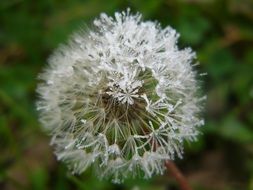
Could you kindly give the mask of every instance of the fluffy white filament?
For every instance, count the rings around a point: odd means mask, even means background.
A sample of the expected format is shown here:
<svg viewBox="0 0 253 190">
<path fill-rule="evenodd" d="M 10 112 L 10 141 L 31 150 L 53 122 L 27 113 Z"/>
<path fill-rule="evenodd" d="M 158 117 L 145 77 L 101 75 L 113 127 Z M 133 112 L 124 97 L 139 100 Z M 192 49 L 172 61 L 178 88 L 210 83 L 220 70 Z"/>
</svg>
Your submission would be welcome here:
<svg viewBox="0 0 253 190">
<path fill-rule="evenodd" d="M 203 124 L 203 120 L 199 117 L 202 99 L 198 94 L 198 84 L 195 78 L 197 74 L 193 71 L 191 62 L 195 57 L 195 53 L 189 48 L 179 50 L 177 46 L 177 40 L 179 36 L 175 30 L 170 27 L 162 29 L 159 24 L 149 21 L 141 21 L 141 14 L 132 15 L 128 12 L 116 13 L 114 19 L 104 14 L 94 21 L 94 30 L 89 30 L 73 35 L 67 45 L 62 46 L 56 50 L 49 60 L 49 65 L 39 77 L 42 81 L 37 88 L 40 98 L 37 104 L 37 108 L 40 112 L 40 120 L 45 128 L 52 134 L 52 143 L 55 147 L 57 158 L 66 162 L 73 173 L 81 173 L 92 165 L 100 178 L 110 178 L 115 182 L 122 182 L 127 176 L 143 176 L 148 178 L 155 174 L 162 174 L 164 170 L 164 161 L 168 159 L 174 159 L 175 155 L 182 157 L 182 145 L 184 140 L 194 140 L 199 132 L 197 128 Z"/>
</svg>

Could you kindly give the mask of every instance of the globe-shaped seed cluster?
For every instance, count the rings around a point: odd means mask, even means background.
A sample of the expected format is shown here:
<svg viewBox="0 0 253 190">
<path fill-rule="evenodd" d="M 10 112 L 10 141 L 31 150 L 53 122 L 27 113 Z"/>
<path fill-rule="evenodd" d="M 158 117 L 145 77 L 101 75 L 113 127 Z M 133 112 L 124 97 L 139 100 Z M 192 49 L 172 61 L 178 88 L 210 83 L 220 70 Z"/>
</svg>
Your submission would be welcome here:
<svg viewBox="0 0 253 190">
<path fill-rule="evenodd" d="M 140 14 L 133 15 L 127 12 L 115 13 L 114 19 L 102 13 L 100 18 L 94 20 L 93 30 L 88 29 L 75 33 L 66 45 L 60 46 L 49 59 L 49 65 L 39 76 L 41 81 L 38 86 L 37 91 L 40 96 L 37 105 L 40 115 L 40 120 L 43 126 L 50 134 L 52 138 L 51 143 L 55 148 L 55 153 L 58 159 L 66 162 L 73 173 L 81 173 L 91 166 L 100 178 L 110 178 L 115 182 L 122 182 L 127 176 L 143 176 L 148 178 L 155 174 L 161 174 L 164 170 L 164 162 L 175 158 L 175 154 L 182 158 L 183 142 L 195 140 L 198 133 L 198 127 L 204 124 L 200 114 L 203 98 L 198 95 L 199 88 L 192 62 L 196 54 L 189 48 L 179 50 L 177 46 L 178 33 L 170 27 L 162 29 L 158 23 L 149 21 L 143 22 Z"/>
</svg>

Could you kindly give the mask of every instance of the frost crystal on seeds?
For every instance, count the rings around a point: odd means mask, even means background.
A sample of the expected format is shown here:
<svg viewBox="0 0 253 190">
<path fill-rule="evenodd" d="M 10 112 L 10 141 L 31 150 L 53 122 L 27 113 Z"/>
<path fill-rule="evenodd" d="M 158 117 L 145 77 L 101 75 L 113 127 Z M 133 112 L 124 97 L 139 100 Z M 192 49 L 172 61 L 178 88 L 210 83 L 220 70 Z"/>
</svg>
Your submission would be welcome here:
<svg viewBox="0 0 253 190">
<path fill-rule="evenodd" d="M 159 24 L 149 21 L 145 22 L 141 20 L 141 14 L 132 15 L 127 11 L 120 13 L 116 13 L 114 18 L 103 14 L 94 21 L 95 30 L 90 30 L 73 35 L 67 45 L 62 46 L 49 58 L 49 65 L 39 77 L 42 81 L 38 86 L 37 91 L 40 96 L 37 107 L 40 112 L 40 120 L 45 129 L 53 136 L 51 142 L 55 149 L 55 153 L 58 159 L 66 162 L 73 173 L 83 173 L 88 167 L 92 166 L 101 178 L 110 178 L 116 183 L 122 182 L 128 176 L 142 176 L 149 178 L 155 174 L 162 174 L 165 168 L 163 163 L 168 159 L 173 159 L 177 156 L 182 157 L 184 140 L 195 140 L 198 133 L 198 127 L 204 124 L 200 116 L 203 98 L 198 95 L 198 84 L 192 64 L 195 54 L 190 48 L 180 50 L 177 46 L 177 40 L 179 36 L 172 27 L 161 28 Z"/>
</svg>

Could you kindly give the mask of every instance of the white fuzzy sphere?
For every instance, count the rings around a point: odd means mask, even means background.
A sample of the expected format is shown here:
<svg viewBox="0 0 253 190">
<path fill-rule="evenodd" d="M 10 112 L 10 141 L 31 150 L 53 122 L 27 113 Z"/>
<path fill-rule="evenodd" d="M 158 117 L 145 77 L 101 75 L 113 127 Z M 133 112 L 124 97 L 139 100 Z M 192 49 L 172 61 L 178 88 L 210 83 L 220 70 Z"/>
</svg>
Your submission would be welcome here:
<svg viewBox="0 0 253 190">
<path fill-rule="evenodd" d="M 188 140 L 195 140 L 198 133 L 198 127 L 203 125 L 203 120 L 199 117 L 203 98 L 198 95 L 199 88 L 192 62 L 196 54 L 189 48 L 179 50 L 177 46 L 178 33 L 170 27 L 163 29 L 156 22 L 142 21 L 140 14 L 132 15 L 128 12 L 116 13 L 114 18 L 101 14 L 100 18 L 94 20 L 94 29 L 83 32 L 79 32 L 72 36 L 69 42 L 56 50 L 49 60 L 49 65 L 39 77 L 42 80 L 38 86 L 37 91 L 40 97 L 37 103 L 37 108 L 40 113 L 40 120 L 44 128 L 50 133 L 57 158 L 67 163 L 73 173 L 82 173 L 90 166 L 94 167 L 99 177 L 112 179 L 116 183 L 129 176 L 142 176 L 149 178 L 154 174 L 162 174 L 165 168 L 164 161 L 173 159 L 177 156 L 182 157 L 183 141 Z"/>
</svg>

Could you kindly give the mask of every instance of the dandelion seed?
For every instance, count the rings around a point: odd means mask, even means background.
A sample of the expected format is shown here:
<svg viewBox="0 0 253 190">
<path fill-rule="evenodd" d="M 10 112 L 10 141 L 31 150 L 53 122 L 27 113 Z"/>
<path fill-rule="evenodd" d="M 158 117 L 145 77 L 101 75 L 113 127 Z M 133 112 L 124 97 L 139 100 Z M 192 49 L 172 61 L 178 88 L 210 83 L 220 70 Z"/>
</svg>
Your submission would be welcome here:
<svg viewBox="0 0 253 190">
<path fill-rule="evenodd" d="M 131 15 L 129 11 L 116 13 L 114 18 L 103 14 L 94 21 L 94 30 L 88 30 L 84 32 L 79 32 L 72 36 L 68 44 L 58 48 L 49 60 L 49 65 L 39 77 L 42 81 L 38 86 L 37 91 L 40 97 L 37 103 L 37 108 L 40 113 L 40 120 L 45 129 L 52 135 L 51 143 L 55 148 L 55 153 L 58 159 L 66 162 L 73 173 L 82 173 L 89 167 L 93 167 L 100 178 L 109 178 L 118 183 L 123 181 L 126 177 L 139 175 L 148 178 L 156 174 L 162 174 L 165 168 L 164 164 L 167 159 L 171 160 L 177 156 L 182 158 L 183 150 L 183 141 L 195 140 L 198 133 L 198 127 L 204 124 L 203 119 L 199 117 L 203 98 L 198 95 L 199 86 L 196 77 L 196 73 L 193 69 L 195 54 L 190 48 L 180 50 L 177 46 L 178 33 L 170 27 L 163 29 L 156 22 L 142 21 L 140 14 Z"/>
</svg>

